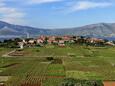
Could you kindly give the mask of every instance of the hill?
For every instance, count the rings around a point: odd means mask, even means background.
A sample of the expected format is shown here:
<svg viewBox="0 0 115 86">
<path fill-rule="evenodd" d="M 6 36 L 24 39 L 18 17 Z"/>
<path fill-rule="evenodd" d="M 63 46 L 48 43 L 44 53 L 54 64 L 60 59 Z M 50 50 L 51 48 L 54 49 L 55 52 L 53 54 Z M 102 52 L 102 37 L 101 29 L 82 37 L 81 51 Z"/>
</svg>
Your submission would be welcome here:
<svg viewBox="0 0 115 86">
<path fill-rule="evenodd" d="M 26 26 L 17 25 L 11 24 L 1 21 L 0 22 L 0 37 L 11 36 L 11 37 L 14 36 L 24 37 L 28 34 L 30 34 L 31 37 L 35 37 L 41 35 L 74 35 L 83 36 L 87 36 L 102 37 L 114 37 L 115 35 L 115 23 L 101 23 L 88 25 L 80 27 L 70 28 L 54 29 L 48 29 L 38 28 Z"/>
</svg>

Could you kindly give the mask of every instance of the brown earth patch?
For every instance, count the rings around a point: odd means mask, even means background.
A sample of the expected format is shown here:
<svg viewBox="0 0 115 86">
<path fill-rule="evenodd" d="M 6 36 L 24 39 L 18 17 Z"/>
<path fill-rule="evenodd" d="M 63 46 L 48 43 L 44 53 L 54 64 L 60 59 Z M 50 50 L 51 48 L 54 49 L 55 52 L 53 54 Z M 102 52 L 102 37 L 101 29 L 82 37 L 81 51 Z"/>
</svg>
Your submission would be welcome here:
<svg viewBox="0 0 115 86">
<path fill-rule="evenodd" d="M 14 63 L 10 64 L 7 65 L 1 67 L 3 68 L 12 67 L 13 67 L 19 64 L 20 63 Z"/>
<path fill-rule="evenodd" d="M 115 81 L 104 81 L 104 86 L 115 86 Z"/>
<path fill-rule="evenodd" d="M 24 55 L 24 51 L 14 51 L 14 52 L 7 54 L 10 56 L 23 56 Z"/>
<path fill-rule="evenodd" d="M 7 81 L 8 81 L 9 78 L 11 78 L 11 76 L 0 76 L 0 82 Z"/>
<path fill-rule="evenodd" d="M 62 59 L 54 59 L 51 64 L 62 64 L 62 62 L 63 64 Z"/>
</svg>

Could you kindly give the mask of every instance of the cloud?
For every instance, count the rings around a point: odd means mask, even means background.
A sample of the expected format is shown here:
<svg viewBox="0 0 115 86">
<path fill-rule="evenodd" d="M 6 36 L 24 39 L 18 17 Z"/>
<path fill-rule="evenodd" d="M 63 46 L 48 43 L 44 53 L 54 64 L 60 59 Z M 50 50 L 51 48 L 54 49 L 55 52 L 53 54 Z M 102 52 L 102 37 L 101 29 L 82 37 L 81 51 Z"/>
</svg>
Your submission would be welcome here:
<svg viewBox="0 0 115 86">
<path fill-rule="evenodd" d="M 0 0 L 0 6 L 4 6 L 5 4 L 4 5 L 3 0 Z"/>
<path fill-rule="evenodd" d="M 107 7 L 112 6 L 112 3 L 106 2 L 98 2 L 84 1 L 80 1 L 71 6 L 71 10 L 74 11 L 86 10 L 96 8 L 103 8 Z"/>
<path fill-rule="evenodd" d="M 19 10 L 19 9 L 11 7 L 8 7 L 6 3 L 2 0 L 1 2 L 0 0 L 0 13 L 1 17 L 0 15 L 0 20 L 12 23 L 17 24 L 25 22 L 24 21 L 24 19 L 25 13 L 24 13 L 20 11 Z"/>
<path fill-rule="evenodd" d="M 29 0 L 29 2 L 27 3 L 32 4 L 38 4 L 49 3 L 63 1 L 61 0 Z"/>
</svg>

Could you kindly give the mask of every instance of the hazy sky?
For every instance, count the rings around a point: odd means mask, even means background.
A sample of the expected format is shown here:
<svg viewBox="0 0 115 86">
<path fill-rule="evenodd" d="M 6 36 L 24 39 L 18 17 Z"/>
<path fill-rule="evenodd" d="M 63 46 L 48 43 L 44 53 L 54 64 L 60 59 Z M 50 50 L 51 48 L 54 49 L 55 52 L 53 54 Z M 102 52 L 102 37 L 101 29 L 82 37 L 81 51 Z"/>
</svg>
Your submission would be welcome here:
<svg viewBox="0 0 115 86">
<path fill-rule="evenodd" d="M 115 22 L 115 0 L 0 0 L 0 20 L 15 24 L 24 25 L 28 25 L 36 27 L 49 28 L 56 28 L 73 27 L 85 25 L 95 23 L 105 22 L 112 23 L 110 22 Z"/>
</svg>

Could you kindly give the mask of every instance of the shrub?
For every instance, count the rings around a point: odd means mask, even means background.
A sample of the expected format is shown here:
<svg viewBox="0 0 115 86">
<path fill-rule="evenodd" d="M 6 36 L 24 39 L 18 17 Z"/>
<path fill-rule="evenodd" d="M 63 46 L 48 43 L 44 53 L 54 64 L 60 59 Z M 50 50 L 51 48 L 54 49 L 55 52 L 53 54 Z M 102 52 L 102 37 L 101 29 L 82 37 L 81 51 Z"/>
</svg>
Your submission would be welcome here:
<svg viewBox="0 0 115 86">
<path fill-rule="evenodd" d="M 64 79 L 60 85 L 58 86 L 104 86 L 102 82 L 103 81 L 97 80 L 78 80 L 71 78 L 67 78 L 69 79 Z"/>
<path fill-rule="evenodd" d="M 55 59 L 52 57 L 49 57 L 45 58 L 49 61 L 51 61 Z"/>
</svg>

